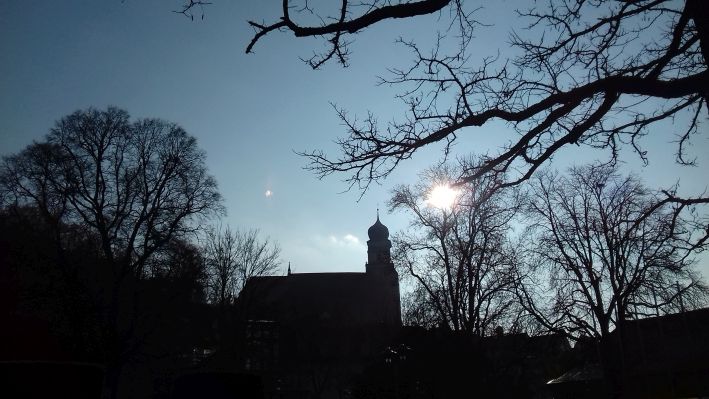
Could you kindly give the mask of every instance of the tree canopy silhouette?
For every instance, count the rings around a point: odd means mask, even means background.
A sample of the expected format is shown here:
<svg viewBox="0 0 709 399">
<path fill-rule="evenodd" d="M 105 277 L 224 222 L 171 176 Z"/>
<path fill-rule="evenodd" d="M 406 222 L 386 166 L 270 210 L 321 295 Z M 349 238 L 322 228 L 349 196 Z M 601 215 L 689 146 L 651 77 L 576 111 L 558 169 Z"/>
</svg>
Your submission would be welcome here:
<svg viewBox="0 0 709 399">
<path fill-rule="evenodd" d="M 421 177 L 420 182 L 413 186 L 404 185 L 395 187 L 389 205 L 392 210 L 403 210 L 411 216 L 409 229 L 398 233 L 393 237 L 394 257 L 405 280 L 412 280 L 413 291 L 405 299 L 404 316 L 407 322 L 427 326 L 446 326 L 454 330 L 478 336 L 490 335 L 496 326 L 504 325 L 506 329 L 513 330 L 521 309 L 515 304 L 514 287 L 516 280 L 514 252 L 508 234 L 512 227 L 511 222 L 521 207 L 520 193 L 514 190 L 503 191 L 497 190 L 498 180 L 493 177 L 480 178 L 473 184 L 462 186 L 449 209 L 441 209 L 426 203 L 432 186 L 447 184 L 460 168 L 465 167 L 471 162 L 464 162 L 459 167 L 445 166 L 428 169 Z"/>
<path fill-rule="evenodd" d="M 37 207 L 58 229 L 58 222 L 81 225 L 94 232 L 99 238 L 103 256 L 114 265 L 120 275 L 131 274 L 138 278 L 145 276 L 146 261 L 173 238 L 186 234 L 196 227 L 192 222 L 197 218 L 221 211 L 221 198 L 214 178 L 208 174 L 205 163 L 205 154 L 197 146 L 196 139 L 175 124 L 157 119 L 144 119 L 130 122 L 128 112 L 111 106 L 104 111 L 93 109 L 78 111 L 59 120 L 43 141 L 34 143 L 19 153 L 4 158 L 0 178 L 4 205 L 28 205 Z"/>
<path fill-rule="evenodd" d="M 708 237 L 706 229 L 707 219 L 697 209 L 703 202 L 673 204 L 645 187 L 636 176 L 622 176 L 611 166 L 588 165 L 572 168 L 566 176 L 551 172 L 540 173 L 533 180 L 527 213 L 531 219 L 533 232 L 525 262 L 530 270 L 519 289 L 521 303 L 548 329 L 575 339 L 583 337 L 607 338 L 612 331 L 622 327 L 624 321 L 662 314 L 674 313 L 707 305 L 709 289 L 694 268 L 696 255 L 705 249 Z"/>
<path fill-rule="evenodd" d="M 219 227 L 207 231 L 203 248 L 208 268 L 209 301 L 222 307 L 233 303 L 243 289 L 250 277 L 272 275 L 277 272 L 280 265 L 280 245 L 266 237 L 261 239 L 258 229 L 244 230 L 233 230 L 228 227 L 223 228 Z"/>
<path fill-rule="evenodd" d="M 285 31 L 300 37 L 324 37 L 326 47 L 307 60 L 314 69 L 333 59 L 346 66 L 351 39 L 368 27 L 401 18 L 413 18 L 439 12 L 443 34 L 439 34 L 436 48 L 427 53 L 414 43 L 400 40 L 414 55 L 413 65 L 393 69 L 380 82 L 402 88 L 399 97 L 409 110 L 405 116 L 382 127 L 372 113 L 359 121 L 341 109 L 337 111 L 348 133 L 338 140 L 339 154 L 327 154 L 318 150 L 301 153 L 310 160 L 309 168 L 321 177 L 341 172 L 350 186 L 366 190 L 372 182 L 384 178 L 419 149 L 439 142 L 446 153 L 459 136 L 481 134 L 493 121 L 501 121 L 518 134 L 505 146 L 480 165 L 462 172 L 457 183 L 470 182 L 489 172 L 506 174 L 508 186 L 524 181 L 560 149 L 573 144 L 607 150 L 612 163 L 618 159 L 622 147 L 630 147 L 645 162 L 649 161 L 640 139 L 664 120 L 674 120 L 673 132 L 664 134 L 667 140 L 675 143 L 676 160 L 681 164 L 693 164 L 694 158 L 687 152 L 691 138 L 701 132 L 700 123 L 709 99 L 709 12 L 701 0 L 672 1 L 664 0 L 603 1 L 569 0 L 538 3 L 530 10 L 518 10 L 513 17 L 527 22 L 524 30 L 510 32 L 511 49 L 500 49 L 497 57 L 484 57 L 468 48 L 474 43 L 473 29 L 484 28 L 474 18 L 476 12 L 461 0 L 341 2 L 335 11 L 322 5 L 284 0 L 280 17 L 270 23 L 248 22 L 256 31 L 245 52 L 250 53 L 263 37 Z M 448 37 L 458 41 L 457 48 L 448 55 L 442 43 Z M 191 1 L 184 5 L 189 9 L 205 2 Z"/>
</svg>

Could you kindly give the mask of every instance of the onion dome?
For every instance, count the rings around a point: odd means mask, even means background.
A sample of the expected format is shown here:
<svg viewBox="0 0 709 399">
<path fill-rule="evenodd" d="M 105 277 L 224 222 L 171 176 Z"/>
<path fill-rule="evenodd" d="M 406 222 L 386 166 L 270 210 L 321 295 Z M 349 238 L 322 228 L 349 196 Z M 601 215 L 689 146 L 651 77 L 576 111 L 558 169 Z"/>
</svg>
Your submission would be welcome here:
<svg viewBox="0 0 709 399">
<path fill-rule="evenodd" d="M 389 236 L 389 231 L 387 227 L 381 223 L 377 215 L 377 220 L 368 230 L 368 235 L 370 240 L 376 241 L 387 240 Z"/>
</svg>

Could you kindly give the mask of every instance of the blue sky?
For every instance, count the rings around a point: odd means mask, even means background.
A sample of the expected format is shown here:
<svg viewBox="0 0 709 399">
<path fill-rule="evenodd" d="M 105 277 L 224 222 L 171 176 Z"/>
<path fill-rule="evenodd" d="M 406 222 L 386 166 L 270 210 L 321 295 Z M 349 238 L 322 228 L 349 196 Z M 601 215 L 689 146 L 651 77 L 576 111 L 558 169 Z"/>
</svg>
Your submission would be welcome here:
<svg viewBox="0 0 709 399">
<path fill-rule="evenodd" d="M 217 178 L 229 214 L 223 223 L 240 228 L 256 228 L 281 243 L 284 266 L 290 261 L 294 271 L 364 271 L 366 230 L 375 220 L 377 204 L 382 208 L 382 221 L 394 232 L 407 226 L 403 215 L 388 215 L 384 209 L 393 185 L 415 182 L 417 173 L 438 159 L 440 148 L 427 149 L 406 163 L 380 186 L 375 186 L 358 202 L 359 192 L 341 193 L 347 187 L 338 175 L 321 181 L 303 169 L 306 161 L 294 154 L 294 150 L 322 149 L 333 154 L 333 140 L 345 133 L 330 104 L 335 103 L 358 115 L 372 109 L 383 122 L 402 114 L 402 105 L 393 100 L 394 88 L 374 85 L 387 66 L 405 66 L 412 55 L 393 42 L 400 36 L 425 42 L 435 34 L 437 15 L 410 21 L 397 21 L 368 29 L 355 38 L 350 68 L 344 69 L 333 63 L 316 72 L 299 60 L 320 47 L 317 40 L 297 39 L 286 33 L 269 35 L 257 45 L 255 54 L 243 54 L 252 34 L 247 19 L 272 21 L 278 13 L 279 1 L 228 2 L 219 0 L 205 9 L 205 19 L 192 21 L 170 11 L 179 7 L 181 1 L 95 0 L 27 0 L 0 2 L 0 155 L 13 153 L 45 135 L 55 120 L 78 109 L 116 105 L 129 111 L 133 117 L 159 117 L 179 124 L 196 137 L 207 154 L 209 171 Z M 650 187 L 669 186 L 680 178 L 684 192 L 697 195 L 707 188 L 706 174 L 709 139 L 706 134 L 694 141 L 693 153 L 700 156 L 698 168 L 675 167 L 668 136 L 659 130 L 645 141 L 652 162 L 645 168 L 632 156 L 624 169 L 640 174 Z M 510 133 L 499 124 L 462 138 L 455 148 L 459 153 L 493 151 Z M 507 27 L 499 23 L 476 34 L 480 54 L 495 54 L 500 45 L 504 50 Z M 480 12 L 484 22 L 509 21 L 515 2 L 503 1 Z M 570 147 L 555 158 L 553 166 L 564 167 L 575 161 L 592 160 L 598 154 Z M 267 189 L 274 193 L 269 199 L 264 194 Z M 700 269 L 707 275 L 705 262 Z"/>
</svg>

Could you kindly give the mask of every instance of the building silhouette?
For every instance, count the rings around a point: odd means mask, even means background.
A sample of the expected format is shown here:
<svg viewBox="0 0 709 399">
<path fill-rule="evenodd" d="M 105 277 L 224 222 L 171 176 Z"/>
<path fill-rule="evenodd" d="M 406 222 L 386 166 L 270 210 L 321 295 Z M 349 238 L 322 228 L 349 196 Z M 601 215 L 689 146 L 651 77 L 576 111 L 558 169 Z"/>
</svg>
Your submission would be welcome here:
<svg viewBox="0 0 709 399">
<path fill-rule="evenodd" d="M 372 358 L 377 357 L 399 332 L 401 327 L 401 317 L 398 275 L 391 259 L 391 243 L 388 229 L 378 218 L 368 231 L 366 272 L 330 273 L 292 273 L 289 268 L 287 275 L 254 277 L 248 280 L 238 300 L 237 308 L 243 320 L 241 361 L 245 370 L 262 376 L 267 392 L 278 392 L 278 397 L 339 397 Z"/>
</svg>

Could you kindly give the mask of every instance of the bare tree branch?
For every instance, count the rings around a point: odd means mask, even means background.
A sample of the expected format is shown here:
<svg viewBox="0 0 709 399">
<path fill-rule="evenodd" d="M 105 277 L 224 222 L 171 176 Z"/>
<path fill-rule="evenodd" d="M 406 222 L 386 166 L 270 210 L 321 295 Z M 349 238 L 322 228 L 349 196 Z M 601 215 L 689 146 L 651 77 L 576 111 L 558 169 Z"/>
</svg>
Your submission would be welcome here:
<svg viewBox="0 0 709 399">
<path fill-rule="evenodd" d="M 321 55 L 315 55 L 307 61 L 312 68 L 316 69 L 335 56 L 342 65 L 346 65 L 347 43 L 342 41 L 344 34 L 354 34 L 372 25 L 391 19 L 409 18 L 434 13 L 441 10 L 450 4 L 452 0 L 425 0 L 397 3 L 384 2 L 381 5 L 376 1 L 371 4 L 357 3 L 353 4 L 346 0 L 342 0 L 338 16 L 334 22 L 322 24 L 318 26 L 303 26 L 293 20 L 290 12 L 293 7 L 288 0 L 282 0 L 282 15 L 279 21 L 271 24 L 258 23 L 253 21 L 247 21 L 257 31 L 245 50 L 250 54 L 257 42 L 266 35 L 276 30 L 289 30 L 297 37 L 327 36 L 332 35 L 328 41 L 330 50 Z M 362 7 L 364 12 L 353 18 L 347 17 L 357 12 Z M 311 11 L 306 5 L 301 9 Z M 321 21 L 327 19 L 321 17 Z"/>
<path fill-rule="evenodd" d="M 460 135 L 483 134 L 494 120 L 504 122 L 519 135 L 480 165 L 460 175 L 457 184 L 466 184 L 490 172 L 504 174 L 510 186 L 528 179 L 560 149 L 574 145 L 608 150 L 610 164 L 616 162 L 622 145 L 629 145 L 645 163 L 649 160 L 640 139 L 663 120 L 676 119 L 676 161 L 681 164 L 692 164 L 690 140 L 706 130 L 701 129 L 709 96 L 709 72 L 707 68 L 709 41 L 709 24 L 706 9 L 699 1 L 640 0 L 624 2 L 564 1 L 537 5 L 529 10 L 518 11 L 517 16 L 530 22 L 523 31 L 512 31 L 511 42 L 520 55 L 472 58 L 467 51 L 473 27 L 479 26 L 462 1 L 443 1 L 351 3 L 343 1 L 336 16 L 321 18 L 323 24 L 303 27 L 292 20 L 288 1 L 283 2 L 283 18 L 274 24 L 250 23 L 258 30 L 246 52 L 250 51 L 257 40 L 274 30 L 290 30 L 296 37 L 329 35 L 327 50 L 306 60 L 314 69 L 333 58 L 346 65 L 348 52 L 342 38 L 393 18 L 413 18 L 446 9 L 450 10 L 450 23 L 445 27 L 452 36 L 462 38 L 458 48 L 449 55 L 442 54 L 441 34 L 429 55 L 414 43 L 400 40 L 415 56 L 413 64 L 406 68 L 390 68 L 390 76 L 380 82 L 402 88 L 399 97 L 409 110 L 403 117 L 382 126 L 372 112 L 362 119 L 353 118 L 342 109 L 336 110 L 348 134 L 337 140 L 339 155 L 326 154 L 319 150 L 298 152 L 309 160 L 308 168 L 321 178 L 334 173 L 342 175 L 349 187 L 366 191 L 371 182 L 382 180 L 420 149 L 432 145 L 440 145 L 445 156 L 450 154 L 451 146 Z M 310 7 L 302 7 L 309 13 L 319 15 Z"/>
</svg>

